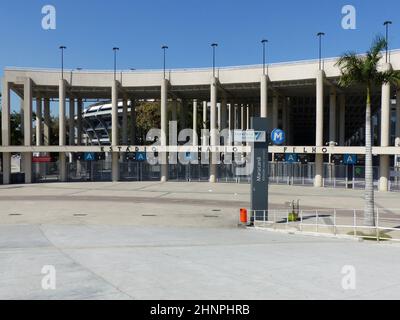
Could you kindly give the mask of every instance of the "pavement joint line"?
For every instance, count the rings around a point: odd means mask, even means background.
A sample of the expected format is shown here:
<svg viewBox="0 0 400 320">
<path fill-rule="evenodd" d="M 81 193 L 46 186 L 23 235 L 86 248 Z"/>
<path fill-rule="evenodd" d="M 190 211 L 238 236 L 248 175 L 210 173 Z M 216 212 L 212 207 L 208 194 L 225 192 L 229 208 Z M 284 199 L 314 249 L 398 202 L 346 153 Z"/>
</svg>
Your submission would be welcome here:
<svg viewBox="0 0 400 320">
<path fill-rule="evenodd" d="M 292 241 L 281 241 L 276 241 L 270 242 L 249 242 L 245 244 L 239 243 L 234 243 L 230 244 L 223 242 L 188 244 L 181 243 L 171 244 L 147 244 L 129 245 L 125 245 L 83 246 L 55 246 L 53 243 L 51 246 L 31 247 L 16 247 L 0 248 L 0 253 L 17 250 L 21 251 L 34 249 L 37 250 L 46 250 L 53 249 L 57 251 L 64 250 L 92 250 L 117 249 L 123 250 L 142 249 L 152 249 L 175 248 L 189 248 L 194 247 L 198 248 L 200 247 L 204 248 L 217 247 L 237 247 L 258 246 L 272 246 L 279 245 L 292 244 Z M 310 244 L 319 245 L 322 243 L 327 244 L 333 244 L 338 243 L 333 241 L 325 241 L 316 243 L 315 241 L 303 241 L 296 243 L 296 245 Z M 186 242 L 186 238 L 178 241 Z M 341 240 L 349 240 L 347 239 L 338 239 Z"/>
<path fill-rule="evenodd" d="M 85 270 L 99 279 L 103 281 L 107 284 L 121 293 L 125 295 L 134 300 L 136 299 L 129 294 L 123 291 L 119 288 L 98 274 L 92 270 L 80 263 L 70 255 L 64 251 L 64 250 L 57 246 L 48 238 L 45 231 L 43 230 L 42 225 L 38 225 L 39 230 L 43 236 L 55 249 L 57 251 L 65 257 Z"/>
</svg>

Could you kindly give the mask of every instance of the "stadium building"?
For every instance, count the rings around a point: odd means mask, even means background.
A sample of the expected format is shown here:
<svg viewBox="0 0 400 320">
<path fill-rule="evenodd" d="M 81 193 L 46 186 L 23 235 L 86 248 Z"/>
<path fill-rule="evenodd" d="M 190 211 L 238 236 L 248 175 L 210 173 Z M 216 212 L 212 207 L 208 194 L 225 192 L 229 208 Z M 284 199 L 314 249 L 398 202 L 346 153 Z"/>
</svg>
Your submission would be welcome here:
<svg viewBox="0 0 400 320">
<path fill-rule="evenodd" d="M 21 182 L 65 181 L 189 180 L 217 182 L 246 182 L 250 177 L 234 175 L 233 164 L 222 162 L 218 164 L 186 164 L 152 165 L 142 160 L 149 142 L 139 138 L 136 128 L 137 105 L 144 101 L 158 102 L 160 107 L 162 136 L 159 142 L 162 147 L 167 146 L 170 120 L 178 120 L 178 128 L 191 128 L 200 135 L 194 146 L 218 145 L 217 129 L 242 130 L 251 129 L 251 116 L 267 117 L 272 128 L 281 128 L 286 134 L 284 145 L 270 145 L 270 181 L 275 183 L 296 184 L 311 184 L 317 187 L 329 186 L 351 188 L 363 188 L 364 166 L 365 87 L 357 86 L 342 88 L 338 86 L 340 71 L 335 64 L 338 58 L 324 59 L 321 69 L 319 60 L 270 64 L 266 71 L 260 65 L 217 68 L 169 70 L 164 77 L 164 71 L 121 71 L 116 74 L 112 71 L 66 70 L 5 68 L 2 86 L 2 145 L 0 149 L 2 156 L 2 184 Z M 375 185 L 380 191 L 400 190 L 399 162 L 400 146 L 400 89 L 387 84 L 373 89 L 373 144 Z M 10 117 L 12 99 L 19 99 L 23 124 L 23 145 L 11 145 Z M 50 118 L 50 112 L 58 114 L 58 145 L 51 144 Z M 382 66 L 400 70 L 400 50 L 392 50 L 389 63 L 382 62 Z M 20 172 L 13 169 L 13 162 L 19 154 L 21 159 Z M 211 129 L 210 137 L 201 134 L 200 129 Z"/>
</svg>

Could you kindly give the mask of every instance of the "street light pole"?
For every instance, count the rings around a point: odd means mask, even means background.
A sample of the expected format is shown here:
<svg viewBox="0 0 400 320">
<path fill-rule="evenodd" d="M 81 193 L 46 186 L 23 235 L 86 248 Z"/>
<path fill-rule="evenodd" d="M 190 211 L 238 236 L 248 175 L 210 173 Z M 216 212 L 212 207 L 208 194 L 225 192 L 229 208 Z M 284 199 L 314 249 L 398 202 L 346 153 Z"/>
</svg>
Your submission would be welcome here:
<svg viewBox="0 0 400 320">
<path fill-rule="evenodd" d="M 267 74 L 266 73 L 266 44 L 268 41 L 267 39 L 263 39 L 261 42 L 263 46 L 263 75 Z"/>
<path fill-rule="evenodd" d="M 324 34 L 326 33 L 320 32 L 316 35 L 319 37 L 319 70 L 322 70 L 322 36 L 326 35 Z"/>
<path fill-rule="evenodd" d="M 393 22 L 388 20 L 386 21 L 385 21 L 383 25 L 386 27 L 386 34 L 385 38 L 386 42 L 386 63 L 388 63 L 388 47 L 389 49 L 388 43 L 389 39 L 388 41 L 389 31 L 389 25 L 393 24 L 391 23 Z"/>
<path fill-rule="evenodd" d="M 215 60 L 216 55 L 215 50 L 216 52 L 216 47 L 219 45 L 216 43 L 212 43 L 211 45 L 213 49 L 213 77 L 215 77 L 215 64 L 216 64 L 215 62 L 216 58 Z"/>
<path fill-rule="evenodd" d="M 163 71 L 164 79 L 166 79 L 166 51 L 169 47 L 167 45 L 163 45 L 162 47 L 163 53 Z"/>
<path fill-rule="evenodd" d="M 64 51 L 66 48 L 66 46 L 60 46 L 59 48 L 61 51 L 61 78 L 63 81 L 64 77 Z"/>
<path fill-rule="evenodd" d="M 119 48 L 118 47 L 114 47 L 113 49 L 114 53 L 114 81 L 116 81 L 116 77 L 117 61 L 117 51 L 119 51 Z"/>
</svg>

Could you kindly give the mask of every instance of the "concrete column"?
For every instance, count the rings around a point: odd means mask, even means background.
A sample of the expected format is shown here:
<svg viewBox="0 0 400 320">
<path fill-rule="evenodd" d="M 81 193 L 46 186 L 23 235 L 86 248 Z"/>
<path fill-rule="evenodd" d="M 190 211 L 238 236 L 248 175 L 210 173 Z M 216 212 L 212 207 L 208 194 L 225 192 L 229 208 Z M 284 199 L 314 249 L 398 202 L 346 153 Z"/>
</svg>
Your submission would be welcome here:
<svg viewBox="0 0 400 320">
<path fill-rule="evenodd" d="M 66 82 L 63 78 L 59 83 L 59 146 L 66 146 L 66 122 L 65 118 L 66 100 Z M 65 182 L 67 178 L 66 161 L 66 156 L 64 152 L 59 153 L 59 173 L 61 182 Z"/>
<path fill-rule="evenodd" d="M 248 104 L 245 105 L 246 117 L 246 129 L 247 131 L 250 127 L 250 105 Z"/>
<path fill-rule="evenodd" d="M 161 86 L 161 146 L 167 146 L 168 123 L 168 107 L 167 109 L 168 101 L 168 91 L 169 81 L 163 78 Z M 161 153 L 162 160 L 161 169 L 161 182 L 166 182 L 168 179 L 168 170 L 167 157 L 167 153 Z"/>
<path fill-rule="evenodd" d="M 268 76 L 266 75 L 262 75 L 260 85 L 260 117 L 265 118 L 268 116 Z"/>
<path fill-rule="evenodd" d="M 228 123 L 229 135 L 230 139 L 229 144 L 233 144 L 233 131 L 235 127 L 235 123 L 234 122 L 235 118 L 234 113 L 235 108 L 233 103 L 230 103 L 228 107 Z"/>
<path fill-rule="evenodd" d="M 111 138 L 112 136 L 111 146 L 115 146 L 119 145 L 119 136 L 118 105 L 118 90 L 119 82 L 113 79 L 111 91 L 111 102 L 112 108 L 111 106 L 112 111 L 111 115 L 112 119 Z M 116 152 L 112 152 L 112 181 L 115 182 L 119 181 L 119 154 Z"/>
<path fill-rule="evenodd" d="M 222 123 L 221 120 L 221 104 L 219 103 L 217 103 L 217 126 L 218 130 L 221 130 Z"/>
<path fill-rule="evenodd" d="M 240 113 L 241 109 L 240 108 L 240 104 L 236 104 L 235 106 L 234 104 L 234 129 L 240 129 L 241 122 L 240 119 Z"/>
<path fill-rule="evenodd" d="M 228 125 L 229 131 L 230 131 L 234 129 L 234 104 L 232 103 L 230 103 L 228 107 Z"/>
<path fill-rule="evenodd" d="M 212 77 L 210 88 L 210 136 L 211 146 L 217 146 L 217 101 L 218 81 L 216 77 Z M 212 154 L 211 158 L 210 171 L 210 177 L 209 181 L 212 183 L 215 183 L 217 179 L 217 169 L 216 158 L 217 160 L 216 154 Z"/>
<path fill-rule="evenodd" d="M 77 103 L 77 143 L 78 146 L 82 145 L 82 141 L 83 129 L 82 124 L 83 102 L 81 98 L 78 98 Z"/>
<path fill-rule="evenodd" d="M 395 146 L 396 146 L 400 147 L 400 89 L 397 89 L 396 96 L 396 119 L 395 126 L 396 124 L 395 131 Z M 395 156 L 395 161 L 394 165 L 396 166 L 400 166 L 400 154 L 396 155 Z"/>
<path fill-rule="evenodd" d="M 69 141 L 69 145 L 71 146 L 75 145 L 75 99 L 71 97 L 69 99 Z"/>
<path fill-rule="evenodd" d="M 187 129 L 187 110 L 187 101 L 184 99 L 182 99 L 181 102 L 180 115 L 181 129 Z"/>
<path fill-rule="evenodd" d="M 10 125 L 10 83 L 3 77 L 2 94 L 2 146 L 5 147 L 10 145 L 11 141 L 10 136 L 11 138 Z M 3 175 L 3 184 L 9 184 L 11 179 L 11 153 L 3 153 L 2 163 Z"/>
<path fill-rule="evenodd" d="M 32 81 L 30 78 L 26 78 L 24 84 L 24 146 L 32 146 Z M 27 184 L 32 183 L 32 153 L 27 151 L 24 155 L 24 160 L 25 182 Z"/>
<path fill-rule="evenodd" d="M 382 84 L 381 105 L 381 146 L 384 147 L 389 146 L 390 140 L 390 125 L 391 101 L 390 97 L 391 91 L 391 87 L 390 83 Z M 380 155 L 380 170 L 379 191 L 388 191 L 389 187 L 389 175 L 390 159 L 389 155 Z M 390 64 L 385 64 L 384 69 L 388 70 L 392 69 Z"/>
<path fill-rule="evenodd" d="M 221 130 L 228 128 L 227 110 L 227 102 L 225 98 L 222 100 L 221 107 Z"/>
<path fill-rule="evenodd" d="M 292 133 L 292 124 L 291 119 L 292 115 L 291 98 L 287 98 L 287 107 L 286 116 L 287 134 L 287 144 L 289 145 L 293 145 L 293 143 L 292 138 L 293 140 Z"/>
<path fill-rule="evenodd" d="M 245 130 L 245 118 L 246 118 L 244 106 L 245 105 L 241 104 L 240 113 L 240 121 L 241 119 L 240 126 L 241 130 Z"/>
<path fill-rule="evenodd" d="M 272 129 L 278 128 L 279 122 L 278 124 L 279 108 L 279 98 L 277 94 L 274 94 L 273 99 L 273 104 L 272 125 Z"/>
<path fill-rule="evenodd" d="M 316 78 L 316 142 L 315 146 L 323 146 L 323 121 L 324 117 L 323 113 L 324 107 L 324 80 L 325 74 L 323 70 L 318 70 Z M 314 187 L 323 187 L 323 154 L 315 154 L 315 172 Z"/>
<path fill-rule="evenodd" d="M 197 126 L 197 99 L 194 99 L 193 102 L 193 118 L 192 122 L 193 130 L 193 146 L 197 146 L 198 144 Z"/>
<path fill-rule="evenodd" d="M 48 146 L 50 145 L 50 141 L 51 131 L 50 133 L 51 127 L 50 108 L 50 100 L 47 98 L 45 98 L 44 101 L 44 124 L 43 128 L 44 138 L 44 145 Z"/>
<path fill-rule="evenodd" d="M 36 144 L 37 146 L 41 146 L 42 144 L 42 104 L 42 99 L 40 98 L 36 98 L 36 140 Z"/>
<path fill-rule="evenodd" d="M 336 118 L 336 91 L 334 88 L 331 88 L 330 96 L 329 113 L 329 139 L 330 143 L 332 141 L 337 142 L 336 131 L 336 127 L 337 123 Z"/>
<path fill-rule="evenodd" d="M 395 142 L 398 138 L 400 141 L 400 89 L 397 89 L 396 98 L 396 119 L 395 138 Z"/>
<path fill-rule="evenodd" d="M 287 122 L 287 98 L 285 97 L 283 97 L 282 110 L 282 130 L 285 132 L 286 136 L 286 145 L 288 141 Z"/>
<path fill-rule="evenodd" d="M 202 122 L 203 126 L 202 127 L 204 130 L 207 129 L 207 112 L 208 114 L 207 105 L 207 101 L 203 101 L 203 113 Z M 204 133 L 202 136 L 202 145 L 205 146 L 207 145 L 207 137 Z"/>
<path fill-rule="evenodd" d="M 130 143 L 131 145 L 135 145 L 136 143 L 136 114 L 135 103 L 135 99 L 131 99 L 130 101 L 131 105 L 130 107 L 131 113 L 131 120 L 130 118 L 131 124 L 131 134 Z"/>
<path fill-rule="evenodd" d="M 346 101 L 344 93 L 339 96 L 339 119 L 340 117 L 339 124 L 339 144 L 340 146 L 344 146 L 345 142 L 345 129 L 346 125 L 345 121 L 345 117 Z"/>
<path fill-rule="evenodd" d="M 173 100 L 171 104 L 171 121 L 177 121 L 177 102 L 178 104 L 177 100 Z"/>
<path fill-rule="evenodd" d="M 128 142 L 128 101 L 125 97 L 123 100 L 123 104 L 122 123 L 122 144 L 127 146 Z"/>
</svg>

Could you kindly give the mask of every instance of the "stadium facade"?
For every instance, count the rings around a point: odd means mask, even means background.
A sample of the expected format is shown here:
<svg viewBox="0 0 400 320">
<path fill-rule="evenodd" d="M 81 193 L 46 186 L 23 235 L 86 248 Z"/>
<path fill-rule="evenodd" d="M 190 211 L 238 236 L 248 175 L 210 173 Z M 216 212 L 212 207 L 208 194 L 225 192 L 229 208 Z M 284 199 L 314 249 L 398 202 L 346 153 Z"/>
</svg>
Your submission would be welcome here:
<svg viewBox="0 0 400 320">
<path fill-rule="evenodd" d="M 336 65 L 337 58 L 324 59 L 321 70 L 317 60 L 270 64 L 265 75 L 262 66 L 245 66 L 218 68 L 214 74 L 212 68 L 169 70 L 164 78 L 164 71 L 120 71 L 116 75 L 111 71 L 65 70 L 62 77 L 60 70 L 20 68 L 5 68 L 2 86 L 2 174 L 3 185 L 12 183 L 11 158 L 16 154 L 21 154 L 25 183 L 37 182 L 34 173 L 41 170 L 34 160 L 36 155 L 56 154 L 53 173 L 59 181 L 71 181 L 71 171 L 98 170 L 81 155 L 94 153 L 105 154 L 99 160 L 109 160 L 109 180 L 116 181 L 125 180 L 126 174 L 139 169 L 138 163 L 125 156 L 127 152 L 146 150 L 145 143 L 137 139 L 136 128 L 136 106 L 139 101 L 159 101 L 161 117 L 161 147 L 168 146 L 168 133 L 171 120 L 178 120 L 180 128 L 192 128 L 196 133 L 203 129 L 210 129 L 210 136 L 200 136 L 193 146 L 219 145 L 218 130 L 245 130 L 251 127 L 251 116 L 267 117 L 272 128 L 281 128 L 286 134 L 286 143 L 280 146 L 270 146 L 272 164 L 286 160 L 286 154 L 296 155 L 299 163 L 304 161 L 313 164 L 313 169 L 307 174 L 315 187 L 323 187 L 326 174 L 325 165 L 329 165 L 330 175 L 340 171 L 335 165 L 344 165 L 343 155 L 353 155 L 362 165 L 365 119 L 365 89 L 359 85 L 341 89 L 338 85 L 340 71 Z M 381 87 L 373 87 L 373 155 L 377 170 L 375 174 L 377 188 L 383 192 L 389 190 L 391 181 L 399 183 L 398 172 L 400 148 L 400 88 L 386 84 Z M 23 116 L 23 145 L 11 146 L 10 119 L 11 91 L 21 100 L 21 112 Z M 199 177 L 207 175 L 207 180 L 213 182 L 220 181 L 224 163 L 197 168 Z M 50 108 L 57 108 L 59 116 L 58 145 L 50 145 Z M 392 50 L 390 54 L 390 63 L 381 62 L 382 68 L 400 69 L 400 50 Z M 167 181 L 171 176 L 171 166 L 164 164 L 153 178 Z M 84 110 L 84 101 L 99 101 Z M 192 115 L 193 123 L 187 123 L 188 113 Z M 198 128 L 199 118 L 202 128 Z M 164 152 L 162 157 L 169 158 Z"/>
</svg>

